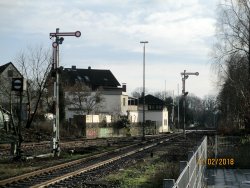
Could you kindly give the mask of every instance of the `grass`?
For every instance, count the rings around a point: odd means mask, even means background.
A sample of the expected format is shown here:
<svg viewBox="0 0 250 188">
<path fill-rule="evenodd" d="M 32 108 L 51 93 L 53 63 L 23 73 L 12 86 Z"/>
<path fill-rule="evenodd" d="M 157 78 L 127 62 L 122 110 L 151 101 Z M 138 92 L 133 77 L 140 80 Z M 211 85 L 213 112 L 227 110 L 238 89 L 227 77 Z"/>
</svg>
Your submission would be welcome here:
<svg viewBox="0 0 250 188">
<path fill-rule="evenodd" d="M 4 179 L 15 176 L 28 172 L 29 172 L 39 169 L 39 167 L 37 166 L 27 166 L 22 163 L 5 164 L 2 164 L 1 162 L 0 167 L 0 175 L 1 173 L 0 179 Z"/>
<path fill-rule="evenodd" d="M 195 145 L 186 144 L 185 146 L 181 147 L 177 145 L 168 145 L 153 151 L 153 156 L 152 158 L 149 151 L 147 157 L 143 158 L 138 161 L 134 161 L 128 168 L 124 169 L 120 169 L 120 170 L 109 175 L 103 178 L 101 181 L 106 182 L 112 186 L 124 188 L 163 188 L 163 179 L 177 179 L 179 175 L 179 161 L 187 160 L 187 152 Z"/>
<path fill-rule="evenodd" d="M 162 187 L 163 180 L 164 178 L 175 179 L 178 177 L 179 171 L 178 167 L 179 169 L 178 163 L 172 162 L 168 162 L 164 160 L 160 160 L 163 159 L 163 154 L 164 153 L 160 152 L 159 153 L 155 153 L 153 158 L 149 157 L 148 157 L 144 160 L 140 162 L 136 162 L 132 167 L 125 169 L 119 170 L 118 172 L 111 174 L 104 179 L 104 181 L 106 181 L 110 183 L 111 184 L 117 184 L 122 188 L 138 188 L 136 187 L 145 188 L 153 188 Z"/>
</svg>

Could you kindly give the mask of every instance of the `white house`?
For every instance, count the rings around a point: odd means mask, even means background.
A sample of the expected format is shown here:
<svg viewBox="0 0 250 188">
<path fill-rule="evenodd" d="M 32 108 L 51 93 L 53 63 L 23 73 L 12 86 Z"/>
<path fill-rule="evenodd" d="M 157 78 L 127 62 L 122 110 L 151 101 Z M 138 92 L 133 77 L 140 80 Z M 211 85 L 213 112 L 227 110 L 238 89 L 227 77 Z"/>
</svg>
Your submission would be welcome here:
<svg viewBox="0 0 250 188">
<path fill-rule="evenodd" d="M 122 115 L 126 115 L 128 106 L 128 96 L 126 92 L 126 86 L 124 83 L 122 87 L 110 70 L 91 69 L 89 66 L 88 69 L 77 69 L 75 65 L 70 68 L 63 68 L 61 76 L 61 81 L 63 84 L 66 97 L 70 95 L 68 89 L 67 91 L 68 86 L 73 86 L 77 83 L 81 83 L 85 85 L 89 88 L 89 99 L 94 96 L 99 92 L 102 99 L 100 103 L 97 108 L 91 110 L 91 114 L 99 114 Z M 66 106 L 65 111 L 66 115 L 66 119 L 73 118 L 74 115 L 79 114 L 79 110 L 71 104 Z M 88 114 L 87 109 L 85 112 L 81 111 L 81 115 L 85 115 Z"/>
<path fill-rule="evenodd" d="M 82 83 L 90 88 L 90 92 L 89 97 L 93 97 L 97 92 L 100 92 L 103 99 L 98 108 L 92 110 L 90 114 L 102 114 L 113 115 L 114 118 L 120 115 L 127 116 L 129 117 L 131 123 L 136 123 L 143 122 L 142 115 L 142 99 L 130 98 L 126 92 L 126 84 L 122 84 L 122 87 L 110 70 L 91 69 L 89 66 L 88 69 L 77 69 L 75 65 L 70 68 L 63 68 L 61 76 L 62 82 L 64 85 L 65 95 L 70 95 L 67 90 L 67 86 L 74 86 L 75 83 Z M 161 100 L 151 95 L 147 95 L 145 98 L 146 105 L 145 110 L 145 120 L 150 121 L 156 124 L 160 132 L 165 132 L 169 131 L 168 124 L 168 112 L 164 105 L 164 101 Z M 70 105 L 66 105 L 65 111 L 66 113 L 66 119 L 73 118 L 74 115 L 79 115 L 79 109 Z M 81 112 L 81 115 L 86 115 L 89 113 L 85 112 Z"/>
<path fill-rule="evenodd" d="M 171 131 L 169 130 L 168 121 L 168 113 L 167 109 L 164 105 L 164 101 L 161 100 L 151 95 L 147 95 L 146 97 L 145 95 L 145 121 L 148 122 L 146 121 L 154 122 L 157 127 L 159 132 L 161 132 L 159 133 Z M 129 101 L 128 112 L 128 117 L 130 121 L 130 122 L 134 123 L 143 122 L 143 102 L 141 97 L 139 100 L 130 97 Z"/>
</svg>

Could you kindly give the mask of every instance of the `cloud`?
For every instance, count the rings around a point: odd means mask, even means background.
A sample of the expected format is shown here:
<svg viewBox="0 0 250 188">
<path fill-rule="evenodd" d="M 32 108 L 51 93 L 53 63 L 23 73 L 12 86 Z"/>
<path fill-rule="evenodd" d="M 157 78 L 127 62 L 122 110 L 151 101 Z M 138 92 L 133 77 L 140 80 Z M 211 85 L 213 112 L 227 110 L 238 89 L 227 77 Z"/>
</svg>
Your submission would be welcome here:
<svg viewBox="0 0 250 188">
<path fill-rule="evenodd" d="M 64 45 L 61 47 L 62 65 L 70 67 L 73 63 L 83 68 L 93 64 L 92 68 L 105 68 L 113 70 L 122 82 L 128 82 L 128 88 L 140 86 L 140 79 L 142 55 L 142 46 L 139 42 L 142 40 L 148 40 L 149 42 L 146 47 L 147 59 L 148 63 L 147 68 L 152 71 L 146 74 L 151 78 L 148 82 L 156 90 L 162 87 L 165 79 L 170 83 L 171 87 L 176 88 L 176 84 L 180 79 L 179 74 L 187 64 L 187 69 L 194 70 L 207 64 L 207 56 L 214 31 L 215 19 L 212 12 L 214 8 L 216 0 L 213 0 L 213 3 L 202 0 L 156 0 L 152 1 L 148 0 L 95 0 L 87 1 L 77 0 L 72 2 L 64 0 L 48 0 L 38 1 L 24 0 L 20 1 L 10 0 L 2 0 L 0 3 L 0 23 L 1 27 L 0 36 L 0 40 L 5 42 L 0 45 L 3 54 L 13 53 L 18 48 L 24 48 L 28 45 L 44 43 L 46 45 L 50 46 L 52 41 L 49 40 L 49 32 L 55 32 L 55 28 L 60 28 L 60 32 L 81 30 L 82 34 L 80 38 L 69 37 L 65 38 Z M 17 44 L 13 47 L 7 42 Z M 200 88 L 204 85 L 197 83 Z M 201 69 L 208 72 L 207 68 Z M 129 69 L 129 75 L 125 72 Z"/>
</svg>

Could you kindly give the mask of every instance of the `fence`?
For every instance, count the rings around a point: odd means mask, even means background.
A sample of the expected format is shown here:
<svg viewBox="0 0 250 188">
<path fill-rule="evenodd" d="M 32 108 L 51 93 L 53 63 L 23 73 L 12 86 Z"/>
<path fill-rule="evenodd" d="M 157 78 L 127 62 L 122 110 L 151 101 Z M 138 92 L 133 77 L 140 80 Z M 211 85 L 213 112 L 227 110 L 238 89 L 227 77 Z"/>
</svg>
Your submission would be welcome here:
<svg viewBox="0 0 250 188">
<path fill-rule="evenodd" d="M 203 187 L 204 179 L 204 174 L 206 165 L 207 157 L 207 138 L 206 135 L 203 139 L 201 144 L 197 147 L 195 152 L 191 151 L 188 155 L 188 161 L 180 161 L 180 169 L 181 173 L 176 181 L 176 183 L 174 179 L 164 179 L 163 186 L 163 188 L 199 188 Z"/>
<path fill-rule="evenodd" d="M 210 149 L 213 151 L 214 151 L 215 159 L 218 156 L 226 156 L 228 155 L 232 157 L 232 158 L 236 158 L 238 154 L 238 152 L 235 152 L 235 147 L 239 145 L 241 142 L 241 137 L 239 136 L 221 136 L 215 135 L 214 139 L 215 139 L 213 148 Z"/>
</svg>

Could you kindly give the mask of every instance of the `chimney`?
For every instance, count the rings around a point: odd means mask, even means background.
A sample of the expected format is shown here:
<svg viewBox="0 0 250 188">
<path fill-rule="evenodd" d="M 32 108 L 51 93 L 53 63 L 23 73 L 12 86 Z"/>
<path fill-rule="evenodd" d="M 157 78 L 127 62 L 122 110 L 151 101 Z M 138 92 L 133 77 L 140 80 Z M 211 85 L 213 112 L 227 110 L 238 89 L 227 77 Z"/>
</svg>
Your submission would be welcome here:
<svg viewBox="0 0 250 188">
<path fill-rule="evenodd" d="M 122 91 L 125 92 L 126 92 L 126 83 L 122 83 Z"/>
<path fill-rule="evenodd" d="M 88 68 L 90 71 L 91 67 L 91 66 L 89 66 Z"/>
<path fill-rule="evenodd" d="M 72 70 L 76 70 L 76 66 L 74 65 L 72 65 Z"/>
</svg>

